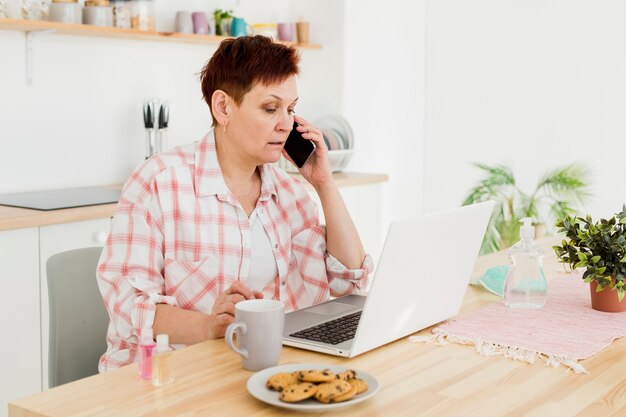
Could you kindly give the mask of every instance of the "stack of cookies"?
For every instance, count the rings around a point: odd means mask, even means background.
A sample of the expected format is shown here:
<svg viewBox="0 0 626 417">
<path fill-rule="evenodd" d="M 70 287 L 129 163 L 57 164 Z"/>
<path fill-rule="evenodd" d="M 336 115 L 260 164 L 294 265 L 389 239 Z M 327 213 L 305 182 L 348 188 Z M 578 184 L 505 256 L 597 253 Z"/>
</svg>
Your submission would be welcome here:
<svg viewBox="0 0 626 417">
<path fill-rule="evenodd" d="M 336 403 L 346 401 L 351 399 L 355 396 L 368 390 L 368 386 L 365 381 L 357 377 L 356 371 L 349 370 L 339 373 L 335 373 L 328 369 L 321 370 L 302 370 L 290 373 L 279 373 L 271 376 L 266 383 L 266 388 L 272 390 L 279 392 L 279 400 L 291 403 L 302 401 L 312 397 L 323 403 Z"/>
</svg>

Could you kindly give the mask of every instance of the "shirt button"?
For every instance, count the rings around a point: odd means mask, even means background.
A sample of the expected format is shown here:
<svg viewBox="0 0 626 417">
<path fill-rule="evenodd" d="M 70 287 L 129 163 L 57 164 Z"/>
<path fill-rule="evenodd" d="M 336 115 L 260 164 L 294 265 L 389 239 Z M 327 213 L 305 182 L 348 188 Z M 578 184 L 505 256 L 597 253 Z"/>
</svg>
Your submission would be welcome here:
<svg viewBox="0 0 626 417">
<path fill-rule="evenodd" d="M 281 285 L 284 286 L 286 285 L 286 281 L 281 281 Z"/>
<path fill-rule="evenodd" d="M 260 208 L 259 211 L 260 214 L 263 214 L 264 213 L 264 209 L 262 208 Z"/>
</svg>

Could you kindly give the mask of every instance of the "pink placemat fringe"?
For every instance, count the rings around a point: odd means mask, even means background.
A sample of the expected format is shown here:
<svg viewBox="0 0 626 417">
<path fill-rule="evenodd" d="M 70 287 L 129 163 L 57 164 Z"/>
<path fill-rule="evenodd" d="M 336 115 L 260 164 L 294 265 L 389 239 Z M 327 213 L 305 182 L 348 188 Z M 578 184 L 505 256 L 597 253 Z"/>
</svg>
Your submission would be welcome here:
<svg viewBox="0 0 626 417">
<path fill-rule="evenodd" d="M 561 364 L 569 368 L 575 373 L 581 373 L 590 374 L 585 368 L 574 359 L 556 355 L 552 355 L 521 348 L 505 346 L 492 343 L 484 342 L 481 337 L 474 339 L 452 335 L 435 328 L 432 335 L 422 336 L 413 336 L 409 337 L 409 341 L 415 343 L 419 342 L 428 344 L 435 343 L 442 346 L 450 343 L 454 343 L 474 346 L 475 351 L 482 356 L 502 356 L 509 359 L 525 362 L 532 364 L 539 359 L 549 366 L 555 368 L 559 367 Z"/>
</svg>

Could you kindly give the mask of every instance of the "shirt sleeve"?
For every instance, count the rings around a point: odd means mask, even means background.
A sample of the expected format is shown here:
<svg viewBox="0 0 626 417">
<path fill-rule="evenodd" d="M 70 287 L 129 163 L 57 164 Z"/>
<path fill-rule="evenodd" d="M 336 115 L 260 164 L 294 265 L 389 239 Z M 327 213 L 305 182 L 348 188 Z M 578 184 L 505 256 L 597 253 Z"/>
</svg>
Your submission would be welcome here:
<svg viewBox="0 0 626 417">
<path fill-rule="evenodd" d="M 320 224 L 317 204 L 312 199 L 304 188 L 296 200 L 297 211 L 298 215 L 292 222 L 292 249 L 298 261 L 298 269 L 305 282 L 314 282 L 317 274 L 318 280 L 321 273 L 325 278 L 318 286 L 319 291 L 312 296 L 314 304 L 326 301 L 329 291 L 331 296 L 336 297 L 359 292 L 366 288 L 369 276 L 373 269 L 373 263 L 370 255 L 366 254 L 359 269 L 349 269 L 327 251 L 326 240 L 326 227 Z"/>
<path fill-rule="evenodd" d="M 98 284 L 112 323 L 120 337 L 129 343 L 136 342 L 143 329 L 152 328 L 157 303 L 176 305 L 175 297 L 165 296 L 164 281 L 162 273 L 164 261 L 163 250 L 163 239 L 161 216 L 155 189 L 146 181 L 142 179 L 140 173 L 134 173 L 124 188 L 113 221 L 112 228 L 102 253 L 97 272 Z"/>
<path fill-rule="evenodd" d="M 330 285 L 330 289 L 332 297 L 337 297 L 353 293 L 358 293 L 366 289 L 370 274 L 374 268 L 372 259 L 370 255 L 366 254 L 360 268 L 356 269 L 349 269 L 329 253 L 326 251 L 325 260 L 326 270 Z"/>
</svg>

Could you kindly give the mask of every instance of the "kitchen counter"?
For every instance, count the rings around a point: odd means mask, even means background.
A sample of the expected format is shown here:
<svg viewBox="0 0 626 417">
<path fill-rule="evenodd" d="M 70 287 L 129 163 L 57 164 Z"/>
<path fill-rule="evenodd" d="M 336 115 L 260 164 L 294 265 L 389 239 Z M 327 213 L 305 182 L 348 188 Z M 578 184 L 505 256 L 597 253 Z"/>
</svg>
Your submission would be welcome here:
<svg viewBox="0 0 626 417">
<path fill-rule="evenodd" d="M 67 223 L 108 217 L 112 217 L 116 208 L 116 204 L 104 204 L 91 206 L 45 211 L 19 208 L 0 205 L 0 231 L 48 225 L 53 224 Z M 339 187 L 348 187 L 366 185 L 381 183 L 388 181 L 388 175 L 381 174 L 341 172 L 333 174 Z M 298 174 L 291 174 L 296 178 L 303 178 Z M 122 185 L 116 185 L 118 188 Z"/>
</svg>

